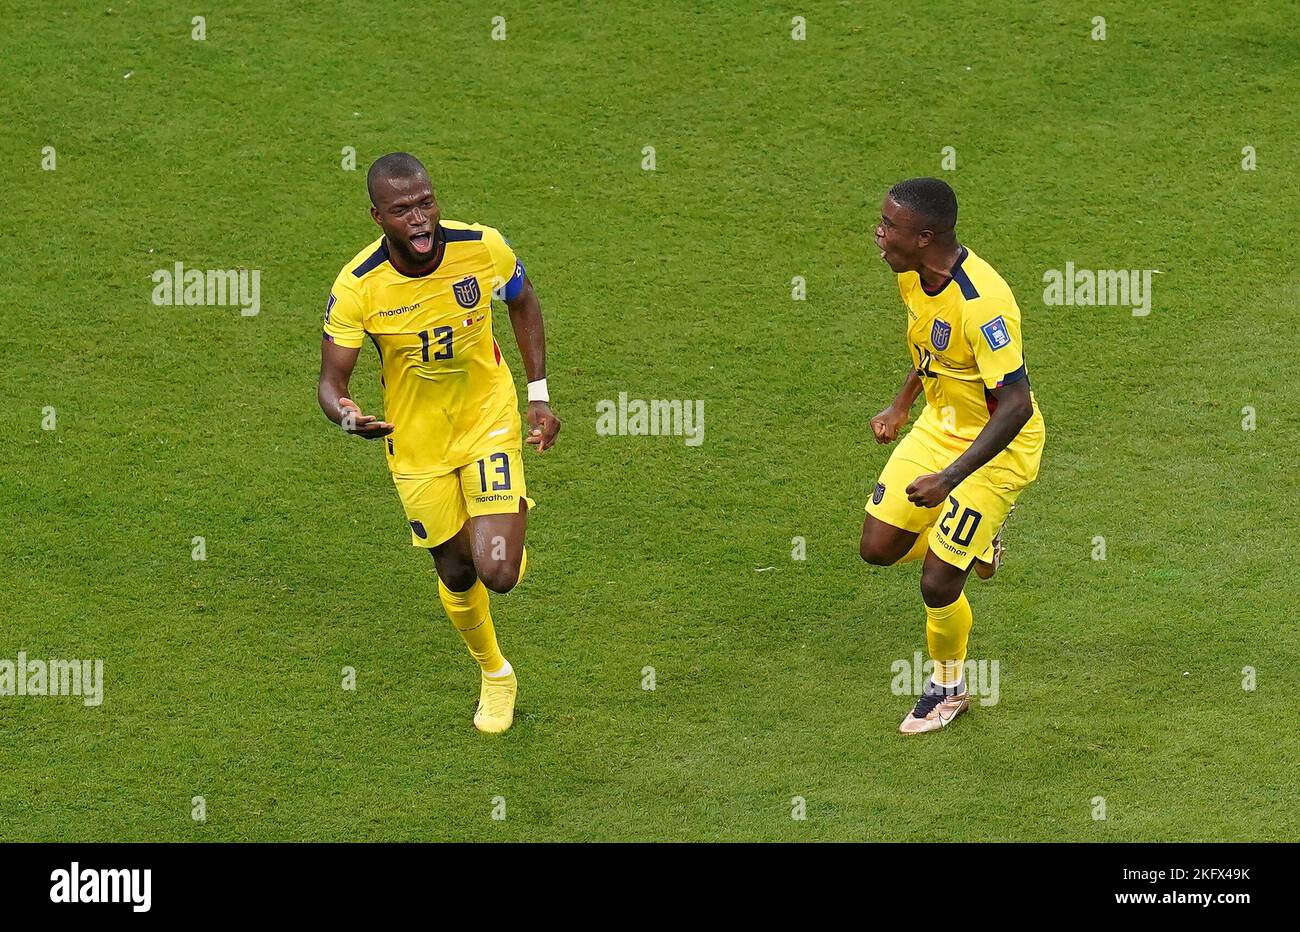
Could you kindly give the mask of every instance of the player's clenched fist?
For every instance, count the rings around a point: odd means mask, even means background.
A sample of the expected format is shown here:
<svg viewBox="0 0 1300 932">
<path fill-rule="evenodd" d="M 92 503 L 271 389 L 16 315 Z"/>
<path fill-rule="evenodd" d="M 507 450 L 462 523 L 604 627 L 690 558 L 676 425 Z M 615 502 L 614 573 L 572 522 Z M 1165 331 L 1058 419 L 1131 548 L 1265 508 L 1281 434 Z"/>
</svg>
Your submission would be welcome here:
<svg viewBox="0 0 1300 932">
<path fill-rule="evenodd" d="M 919 507 L 931 508 L 939 505 L 944 502 L 955 487 L 950 478 L 942 472 L 921 475 L 906 487 L 906 493 L 910 502 Z"/>
<path fill-rule="evenodd" d="M 340 425 L 346 432 L 360 436 L 366 439 L 378 439 L 391 433 L 394 429 L 394 425 L 383 421 L 377 420 L 374 416 L 362 415 L 360 409 L 351 399 L 344 397 L 339 397 L 338 407 L 340 415 Z"/>
<path fill-rule="evenodd" d="M 539 454 L 554 445 L 555 439 L 561 427 L 561 422 L 553 413 L 548 403 L 541 401 L 531 401 L 528 408 L 528 420 L 530 427 L 529 436 L 526 443 L 535 445 Z"/>
<path fill-rule="evenodd" d="M 894 405 L 891 405 L 871 419 L 871 427 L 878 443 L 885 444 L 892 442 L 897 438 L 899 431 L 908 421 L 908 412 L 897 409 Z"/>
</svg>

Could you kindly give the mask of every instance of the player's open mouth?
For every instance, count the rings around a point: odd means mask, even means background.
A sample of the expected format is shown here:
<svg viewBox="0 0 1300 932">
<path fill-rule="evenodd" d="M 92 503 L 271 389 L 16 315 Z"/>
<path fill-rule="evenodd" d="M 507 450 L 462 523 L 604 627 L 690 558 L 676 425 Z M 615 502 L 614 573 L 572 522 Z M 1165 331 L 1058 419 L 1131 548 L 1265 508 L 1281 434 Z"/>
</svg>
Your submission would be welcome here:
<svg viewBox="0 0 1300 932">
<path fill-rule="evenodd" d="M 432 237 L 430 233 L 419 233 L 411 236 L 410 241 L 415 251 L 422 254 L 430 252 L 432 248 Z"/>
</svg>

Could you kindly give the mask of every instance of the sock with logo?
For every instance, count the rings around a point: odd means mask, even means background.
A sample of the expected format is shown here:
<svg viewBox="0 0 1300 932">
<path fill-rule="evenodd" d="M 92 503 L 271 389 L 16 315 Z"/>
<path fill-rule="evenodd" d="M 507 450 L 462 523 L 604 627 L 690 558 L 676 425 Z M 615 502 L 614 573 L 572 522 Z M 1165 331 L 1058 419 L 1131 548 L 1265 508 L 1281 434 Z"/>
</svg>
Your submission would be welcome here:
<svg viewBox="0 0 1300 932">
<path fill-rule="evenodd" d="M 955 686 L 961 682 L 963 666 L 966 657 L 968 637 L 973 623 L 973 615 L 964 590 L 955 601 L 949 605 L 937 608 L 926 606 L 927 622 L 926 629 L 929 651 L 934 663 L 933 681 L 940 687 Z"/>
<path fill-rule="evenodd" d="M 482 581 L 477 579 L 471 588 L 463 592 L 453 592 L 439 577 L 438 588 L 441 601 L 448 616 L 483 672 L 490 674 L 498 671 L 506 663 L 498 646 L 490 613 L 488 592 Z"/>
</svg>

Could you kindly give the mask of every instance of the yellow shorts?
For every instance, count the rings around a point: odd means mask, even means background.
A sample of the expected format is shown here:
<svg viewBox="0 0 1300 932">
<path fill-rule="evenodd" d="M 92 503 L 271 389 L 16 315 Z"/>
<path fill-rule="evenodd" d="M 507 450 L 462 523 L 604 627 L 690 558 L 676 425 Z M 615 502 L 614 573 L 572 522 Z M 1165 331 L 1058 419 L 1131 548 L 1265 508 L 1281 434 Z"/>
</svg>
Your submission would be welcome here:
<svg viewBox="0 0 1300 932">
<path fill-rule="evenodd" d="M 457 534 L 469 518 L 483 515 L 517 513 L 523 501 L 531 509 L 535 503 L 527 497 L 520 437 L 517 429 L 513 434 L 513 445 L 485 451 L 470 463 L 439 476 L 414 478 L 392 477 L 410 525 L 412 546 L 431 549 Z M 502 437 L 501 442 L 510 443 L 512 438 Z"/>
<path fill-rule="evenodd" d="M 965 479 L 951 494 L 946 502 L 933 508 L 919 507 L 908 500 L 906 489 L 917 477 L 943 470 L 963 452 L 966 446 L 945 443 L 928 433 L 913 429 L 899 442 L 882 471 L 865 511 L 877 520 L 917 534 L 929 530 L 929 549 L 942 559 L 964 570 L 977 558 L 990 563 L 993 555 L 992 542 L 1021 492 L 1036 478 L 1041 449 L 1029 456 L 1011 456 L 1006 450 Z"/>
</svg>

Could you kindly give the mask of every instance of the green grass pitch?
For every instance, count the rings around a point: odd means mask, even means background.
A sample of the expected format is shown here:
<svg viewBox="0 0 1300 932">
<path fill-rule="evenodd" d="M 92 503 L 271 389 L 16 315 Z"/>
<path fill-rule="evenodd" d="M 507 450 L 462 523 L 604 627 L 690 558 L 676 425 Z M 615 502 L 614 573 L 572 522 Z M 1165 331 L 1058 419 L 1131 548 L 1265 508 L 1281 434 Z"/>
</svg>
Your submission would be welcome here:
<svg viewBox="0 0 1300 932">
<path fill-rule="evenodd" d="M 0 657 L 103 658 L 105 700 L 0 695 L 0 838 L 7 840 L 1285 840 L 1300 832 L 1296 711 L 1297 392 L 1289 361 L 1298 327 L 1296 64 L 1289 12 L 1268 3 L 935 3 L 480 4 L 224 3 L 208 9 L 200 41 L 190 7 L 165 2 L 17 3 L 0 12 L 4 96 L 0 386 L 9 432 L 0 449 Z M 395 148 L 427 161 L 446 217 L 501 227 L 525 260 L 546 314 L 551 392 L 565 427 L 554 452 L 528 456 L 530 568 L 521 588 L 492 602 L 504 649 L 521 674 L 517 725 L 498 740 L 470 727 L 478 674 L 440 609 L 427 554 L 413 548 L 378 446 L 339 434 L 315 402 L 321 312 L 333 276 L 376 232 L 365 211 L 364 167 Z M 863 504 L 888 451 L 872 442 L 867 420 L 892 397 L 907 368 L 899 293 L 871 240 L 881 196 L 894 181 L 923 173 L 947 178 L 961 198 L 960 236 L 1009 280 L 1023 309 L 1029 371 L 1049 429 L 1043 469 L 1008 526 L 1009 562 L 992 584 L 971 586 L 974 657 L 1000 661 L 1000 699 L 939 734 L 904 740 L 894 731 L 912 699 L 891 693 L 891 663 L 925 647 L 916 567 L 867 568 L 856 554 Z M 1154 269 L 1151 311 L 1045 305 L 1043 273 L 1069 263 L 1087 269 Z M 260 312 L 152 304 L 152 272 L 184 266 L 261 271 Z M 619 395 L 704 401 L 705 441 L 597 434 L 595 405 Z M 373 353 L 364 354 L 352 385 L 368 411 L 380 402 Z M 502 313 L 496 333 L 522 387 L 518 353 Z"/>
</svg>

